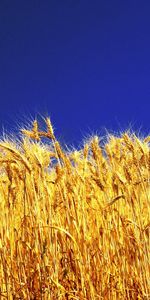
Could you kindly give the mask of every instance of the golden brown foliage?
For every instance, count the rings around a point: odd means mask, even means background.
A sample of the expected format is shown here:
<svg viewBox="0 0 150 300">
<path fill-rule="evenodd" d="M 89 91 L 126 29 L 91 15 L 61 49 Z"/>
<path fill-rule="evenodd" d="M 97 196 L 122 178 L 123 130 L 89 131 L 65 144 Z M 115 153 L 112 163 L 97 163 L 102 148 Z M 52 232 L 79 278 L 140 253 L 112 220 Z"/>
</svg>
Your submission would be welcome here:
<svg viewBox="0 0 150 300">
<path fill-rule="evenodd" d="M 39 131 L 38 122 L 34 121 L 32 130 L 22 130 L 23 138 L 20 144 L 13 143 L 5 140 L 0 143 L 0 275 L 0 299 L 9 299 L 80 300 L 97 300 L 102 299 L 119 300 L 150 299 L 150 251 L 150 156 L 149 139 L 140 140 L 133 134 L 125 133 L 118 137 L 110 136 L 107 143 L 102 146 L 97 136 L 93 137 L 81 150 L 65 153 L 55 137 L 50 120 L 46 118 L 47 131 Z M 47 145 L 40 140 L 44 137 L 50 140 Z"/>
</svg>

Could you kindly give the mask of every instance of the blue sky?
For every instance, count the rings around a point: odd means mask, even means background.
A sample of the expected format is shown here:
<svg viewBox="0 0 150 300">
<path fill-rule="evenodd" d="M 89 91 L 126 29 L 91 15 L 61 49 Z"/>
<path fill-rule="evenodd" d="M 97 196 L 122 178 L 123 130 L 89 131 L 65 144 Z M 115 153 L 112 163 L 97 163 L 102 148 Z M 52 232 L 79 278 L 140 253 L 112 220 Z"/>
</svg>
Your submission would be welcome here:
<svg viewBox="0 0 150 300">
<path fill-rule="evenodd" d="M 50 115 L 58 137 L 67 143 L 80 143 L 84 137 L 92 133 L 102 133 L 104 127 L 112 131 L 123 130 L 131 125 L 134 130 L 140 129 L 144 133 L 149 133 L 150 93 L 150 1 L 92 0 L 94 1 L 64 0 L 59 1 L 55 0 L 21 1 L 0 0 L 0 7 L 0 126 L 0 132 L 3 126 L 8 131 L 17 130 L 19 124 L 26 123 L 39 114 L 45 116 Z"/>
</svg>

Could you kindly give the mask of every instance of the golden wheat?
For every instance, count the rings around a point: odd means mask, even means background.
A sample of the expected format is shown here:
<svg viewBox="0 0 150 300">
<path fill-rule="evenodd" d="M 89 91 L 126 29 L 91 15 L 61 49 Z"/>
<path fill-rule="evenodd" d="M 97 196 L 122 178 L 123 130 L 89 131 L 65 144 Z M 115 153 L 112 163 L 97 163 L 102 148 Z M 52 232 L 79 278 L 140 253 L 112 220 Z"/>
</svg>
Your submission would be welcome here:
<svg viewBox="0 0 150 300">
<path fill-rule="evenodd" d="M 0 299 L 11 299 L 76 300 L 119 300 L 150 299 L 150 162 L 149 136 L 142 140 L 127 132 L 118 137 L 110 135 L 106 143 L 102 145 L 100 138 L 95 136 L 84 145 L 83 149 L 65 152 L 55 137 L 50 119 L 46 118 L 47 131 L 39 130 L 38 121 L 34 121 L 32 130 L 22 130 L 22 141 L 17 143 L 5 140 L 0 143 L 0 261 Z M 42 138 L 49 138 L 49 143 L 42 142 Z"/>
</svg>

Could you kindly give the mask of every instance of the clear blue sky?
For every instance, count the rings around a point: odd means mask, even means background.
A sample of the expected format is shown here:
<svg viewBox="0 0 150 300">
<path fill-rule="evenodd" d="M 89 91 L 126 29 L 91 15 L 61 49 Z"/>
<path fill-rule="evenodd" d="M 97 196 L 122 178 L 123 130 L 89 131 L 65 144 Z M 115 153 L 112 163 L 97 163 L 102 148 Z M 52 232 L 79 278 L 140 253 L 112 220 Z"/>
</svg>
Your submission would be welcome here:
<svg viewBox="0 0 150 300">
<path fill-rule="evenodd" d="M 94 132 L 100 132 L 103 127 L 113 130 L 121 130 L 132 124 L 134 129 L 139 128 L 144 132 L 149 132 L 150 122 L 149 116 L 150 112 L 150 1 L 114 0 L 80 0 L 39 0 L 35 1 L 29 0 L 0 0 L 0 117 L 0 131 L 3 125 L 7 130 L 13 130 L 17 128 L 18 124 L 30 119 L 39 113 L 43 115 L 50 115 L 58 136 L 68 143 L 80 142 L 84 135 Z"/>
</svg>

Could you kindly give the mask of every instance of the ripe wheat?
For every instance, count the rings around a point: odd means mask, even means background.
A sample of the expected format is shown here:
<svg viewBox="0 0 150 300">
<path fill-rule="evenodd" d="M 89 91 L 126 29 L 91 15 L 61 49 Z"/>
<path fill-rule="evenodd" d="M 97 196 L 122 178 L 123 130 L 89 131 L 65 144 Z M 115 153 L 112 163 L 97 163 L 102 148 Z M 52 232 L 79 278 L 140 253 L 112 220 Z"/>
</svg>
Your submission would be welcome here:
<svg viewBox="0 0 150 300">
<path fill-rule="evenodd" d="M 55 137 L 51 121 L 47 117 L 46 121 L 47 131 L 40 131 L 37 121 L 34 121 L 32 130 L 22 130 L 22 141 L 17 143 L 5 140 L 0 142 L 0 280 L 0 299 L 10 299 L 77 300 L 121 300 L 150 299 L 150 158 L 149 136 L 141 141 L 135 134 L 124 133 L 120 137 L 110 136 L 104 145 L 96 135 L 84 145 L 83 149 L 65 152 Z M 49 143 L 44 142 L 46 137 Z"/>
</svg>

